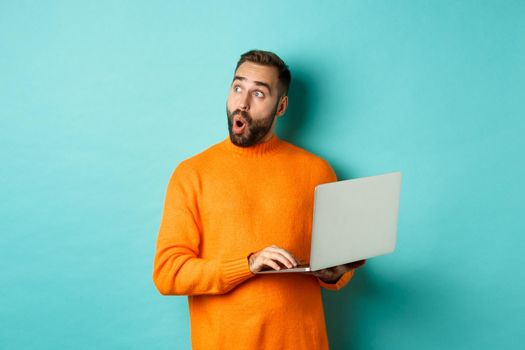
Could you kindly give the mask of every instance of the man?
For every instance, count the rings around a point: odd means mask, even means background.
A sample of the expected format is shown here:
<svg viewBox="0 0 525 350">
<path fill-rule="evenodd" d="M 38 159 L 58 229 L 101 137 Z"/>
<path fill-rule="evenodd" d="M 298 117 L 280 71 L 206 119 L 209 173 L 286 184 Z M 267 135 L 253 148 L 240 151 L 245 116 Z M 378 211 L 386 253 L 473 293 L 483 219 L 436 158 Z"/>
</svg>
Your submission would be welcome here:
<svg viewBox="0 0 525 350">
<path fill-rule="evenodd" d="M 229 137 L 179 164 L 173 173 L 168 184 L 154 263 L 153 281 L 162 295 L 188 295 L 193 349 L 327 349 L 328 345 L 320 286 L 334 291 L 342 288 L 353 275 L 354 269 L 362 265 L 363 261 L 310 273 L 254 274 L 265 268 L 278 269 L 309 261 L 314 189 L 317 184 L 337 181 L 335 173 L 325 160 L 278 138 L 274 133 L 276 120 L 285 113 L 288 105 L 288 93 L 291 77 L 287 65 L 272 52 L 253 50 L 242 55 L 236 67 L 226 106 Z"/>
</svg>

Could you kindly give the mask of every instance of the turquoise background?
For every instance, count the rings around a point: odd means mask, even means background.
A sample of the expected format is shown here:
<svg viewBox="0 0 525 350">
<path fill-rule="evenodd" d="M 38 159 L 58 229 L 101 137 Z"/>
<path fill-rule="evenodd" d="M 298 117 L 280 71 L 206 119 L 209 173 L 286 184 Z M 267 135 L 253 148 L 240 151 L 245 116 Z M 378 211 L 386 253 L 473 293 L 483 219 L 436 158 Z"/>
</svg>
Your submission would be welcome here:
<svg viewBox="0 0 525 350">
<path fill-rule="evenodd" d="M 293 77 L 289 109 L 278 125 L 279 136 L 328 159 L 342 179 L 401 170 L 404 176 L 396 253 L 370 260 L 341 292 L 323 291 L 330 342 L 333 349 L 522 349 L 525 318 L 524 233 L 525 67 L 525 1 L 270 1 L 258 2 L 234 1 L 103 1 L 4 1 L 0 3 L 0 210 L 0 349 L 190 349 L 187 297 L 162 297 L 151 280 L 154 250 L 167 183 L 176 164 L 227 137 L 225 103 L 235 64 L 240 54 L 254 48 L 276 51 L 290 66 Z"/>
</svg>

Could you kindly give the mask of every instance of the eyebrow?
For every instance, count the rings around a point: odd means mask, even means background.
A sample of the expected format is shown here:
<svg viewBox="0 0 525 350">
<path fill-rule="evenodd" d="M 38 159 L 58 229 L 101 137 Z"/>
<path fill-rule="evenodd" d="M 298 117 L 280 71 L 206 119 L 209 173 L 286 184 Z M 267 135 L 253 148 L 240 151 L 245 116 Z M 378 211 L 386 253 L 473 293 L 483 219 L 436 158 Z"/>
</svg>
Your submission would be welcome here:
<svg viewBox="0 0 525 350">
<path fill-rule="evenodd" d="M 267 88 L 269 91 L 269 93 L 271 96 L 272 92 L 270 85 L 267 83 L 259 81 L 254 81 L 255 85 L 259 86 L 263 86 Z M 239 76 L 235 76 L 233 80 L 233 81 L 238 80 L 245 81 L 248 79 L 245 77 Z"/>
</svg>

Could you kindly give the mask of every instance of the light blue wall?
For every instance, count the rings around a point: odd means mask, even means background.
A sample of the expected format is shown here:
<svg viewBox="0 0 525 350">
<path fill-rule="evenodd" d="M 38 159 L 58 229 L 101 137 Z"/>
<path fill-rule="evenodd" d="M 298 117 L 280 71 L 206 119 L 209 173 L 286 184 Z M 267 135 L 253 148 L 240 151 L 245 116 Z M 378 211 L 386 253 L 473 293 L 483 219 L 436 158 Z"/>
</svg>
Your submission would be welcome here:
<svg viewBox="0 0 525 350">
<path fill-rule="evenodd" d="M 400 170 L 404 175 L 397 251 L 392 255 L 370 260 L 343 291 L 324 293 L 329 334 L 333 349 L 523 349 L 525 274 L 524 174 L 525 88 L 525 1 L 268 1 L 258 2 L 145 1 L 141 2 L 3 1 L 0 5 L 0 213 L 0 349 L 185 349 L 190 347 L 186 297 L 160 297 L 151 280 L 153 256 L 167 181 L 178 162 L 227 137 L 225 99 L 235 63 L 241 53 L 255 47 L 275 51 L 290 65 L 294 79 L 291 90 L 291 105 L 277 132 L 283 137 L 328 159 L 342 179 Z"/>
</svg>

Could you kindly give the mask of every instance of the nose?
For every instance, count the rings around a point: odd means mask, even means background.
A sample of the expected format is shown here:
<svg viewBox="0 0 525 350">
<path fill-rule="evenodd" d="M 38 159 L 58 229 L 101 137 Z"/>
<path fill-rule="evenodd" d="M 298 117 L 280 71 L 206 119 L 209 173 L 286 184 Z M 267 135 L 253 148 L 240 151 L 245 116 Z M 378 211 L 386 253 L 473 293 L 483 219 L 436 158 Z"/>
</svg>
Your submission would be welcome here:
<svg viewBox="0 0 525 350">
<path fill-rule="evenodd" d="M 249 95 L 247 94 L 242 94 L 239 98 L 239 109 L 245 111 L 247 111 L 249 108 L 250 107 L 249 102 Z"/>
</svg>

